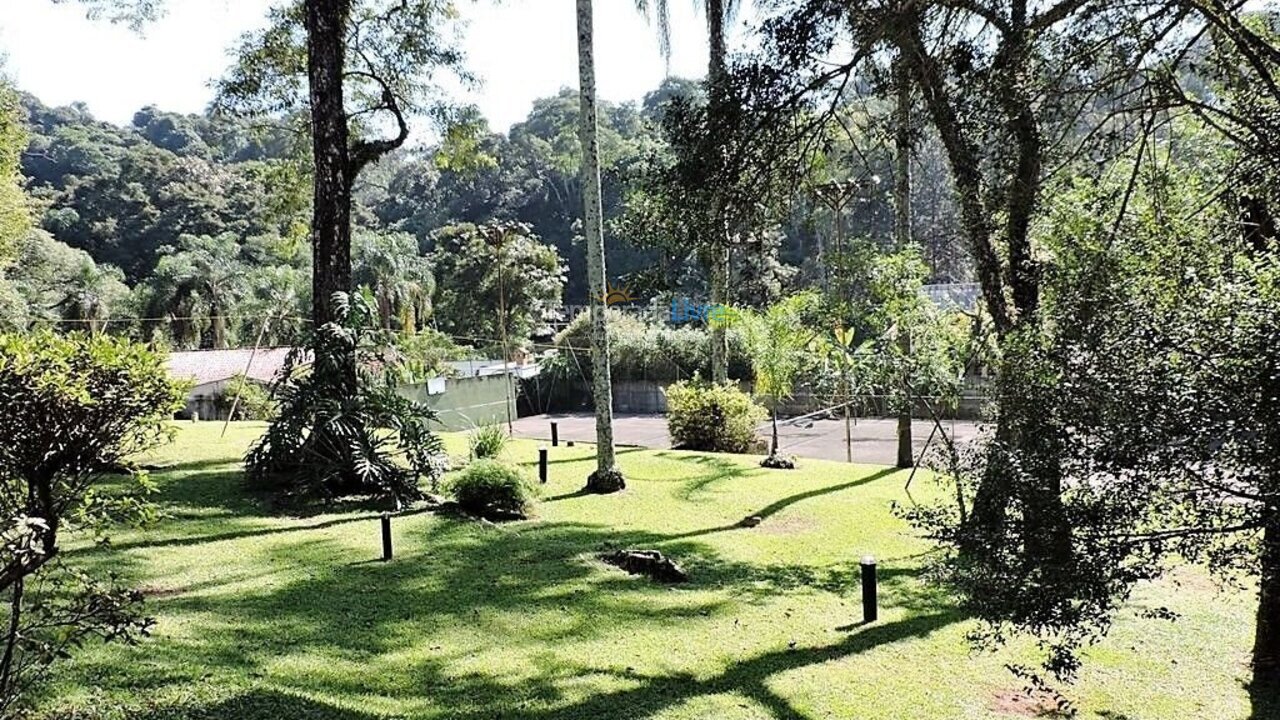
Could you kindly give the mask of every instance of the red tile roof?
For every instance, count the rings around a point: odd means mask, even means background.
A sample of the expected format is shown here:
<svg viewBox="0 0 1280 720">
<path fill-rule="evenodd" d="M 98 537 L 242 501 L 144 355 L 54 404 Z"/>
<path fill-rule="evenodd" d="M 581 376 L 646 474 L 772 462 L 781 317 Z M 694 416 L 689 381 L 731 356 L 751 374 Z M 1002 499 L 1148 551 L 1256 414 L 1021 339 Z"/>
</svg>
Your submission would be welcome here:
<svg viewBox="0 0 1280 720">
<path fill-rule="evenodd" d="M 283 348 L 260 348 L 255 352 L 251 349 L 209 350 L 174 352 L 170 354 L 167 364 L 170 374 L 175 378 L 194 381 L 196 386 L 231 378 L 244 373 L 248 378 L 264 382 L 273 381 L 292 349 L 284 346 Z M 248 366 L 252 355 L 252 365 Z"/>
</svg>

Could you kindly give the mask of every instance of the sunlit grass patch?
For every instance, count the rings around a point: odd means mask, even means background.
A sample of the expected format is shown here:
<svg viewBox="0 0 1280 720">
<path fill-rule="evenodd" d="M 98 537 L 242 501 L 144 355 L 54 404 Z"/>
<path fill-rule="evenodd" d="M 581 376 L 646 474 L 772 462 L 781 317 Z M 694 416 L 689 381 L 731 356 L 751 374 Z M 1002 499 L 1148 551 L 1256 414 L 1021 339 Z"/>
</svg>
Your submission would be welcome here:
<svg viewBox="0 0 1280 720">
<path fill-rule="evenodd" d="M 551 448 L 550 479 L 530 520 L 492 525 L 410 511 L 393 519 L 394 561 L 380 563 L 379 508 L 342 506 L 289 514 L 246 492 L 237 475 L 239 459 L 262 425 L 233 424 L 223 439 L 220 423 L 181 424 L 177 443 L 152 456 L 164 520 L 145 531 L 120 530 L 107 550 L 73 542 L 72 560 L 112 568 L 148 591 L 148 609 L 158 620 L 154 636 L 136 647 L 92 646 L 61 666 L 43 704 L 46 715 L 81 718 L 320 718 L 326 720 L 381 718 L 1006 718 L 998 699 L 1020 685 L 1002 666 L 1011 655 L 971 654 L 964 635 L 973 625 L 922 572 L 931 550 L 893 511 L 893 503 L 908 503 L 905 472 L 808 460 L 796 471 L 763 471 L 753 457 L 626 449 L 619 457 L 629 489 L 606 497 L 578 493 L 594 464 L 590 445 Z M 1068 691 L 1086 718 L 1246 718 L 1245 666 L 1252 622 L 1249 593 L 1221 592 L 1210 583 L 1188 581 L 1143 588 L 1134 604 L 1164 604 L 1185 615 L 1177 623 L 1126 616 L 1090 655 L 1079 684 Z M 596 553 L 612 547 L 654 548 L 680 561 L 692 582 L 669 588 L 596 561 Z M 868 552 L 879 559 L 882 606 L 878 623 L 861 625 L 857 560 Z M 536 478 L 537 442 L 515 440 L 503 452 Z M 912 491 L 917 502 L 934 497 L 927 477 L 917 476 Z M 451 454 L 466 454 L 465 435 L 445 438 Z M 754 529 L 739 526 L 747 515 L 762 518 Z"/>
</svg>

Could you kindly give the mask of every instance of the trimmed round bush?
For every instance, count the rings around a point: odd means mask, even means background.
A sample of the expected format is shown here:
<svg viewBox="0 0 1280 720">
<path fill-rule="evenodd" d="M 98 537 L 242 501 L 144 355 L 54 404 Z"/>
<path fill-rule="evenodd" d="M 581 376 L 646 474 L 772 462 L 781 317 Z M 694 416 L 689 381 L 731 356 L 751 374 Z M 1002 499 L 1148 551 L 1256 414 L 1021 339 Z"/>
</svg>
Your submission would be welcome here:
<svg viewBox="0 0 1280 720">
<path fill-rule="evenodd" d="M 536 496 L 536 489 L 517 468 L 492 459 L 481 459 L 470 464 L 450 483 L 450 489 L 458 505 L 468 512 L 486 518 L 501 518 L 524 517 Z"/>
<path fill-rule="evenodd" d="M 751 397 L 733 384 L 716 384 L 694 380 L 675 383 L 667 387 L 665 391 L 668 406 L 667 417 L 669 432 L 676 448 L 734 453 L 749 453 L 757 443 L 756 429 L 766 418 L 766 410 L 755 403 Z"/>
</svg>

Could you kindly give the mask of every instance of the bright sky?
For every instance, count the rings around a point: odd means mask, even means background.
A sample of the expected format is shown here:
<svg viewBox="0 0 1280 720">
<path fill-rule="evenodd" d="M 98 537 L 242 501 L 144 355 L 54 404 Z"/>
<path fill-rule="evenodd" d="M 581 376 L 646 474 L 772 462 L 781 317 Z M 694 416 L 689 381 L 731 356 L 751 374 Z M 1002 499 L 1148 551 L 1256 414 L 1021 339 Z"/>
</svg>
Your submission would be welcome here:
<svg viewBox="0 0 1280 720">
<path fill-rule="evenodd" d="M 126 28 L 85 20 L 83 8 L 73 2 L 55 5 L 49 0 L 0 0 L 0 50 L 5 56 L 5 71 L 20 87 L 53 106 L 80 100 L 99 118 L 122 124 L 130 122 L 134 112 L 149 103 L 176 112 L 200 112 L 211 98 L 208 82 L 221 74 L 228 63 L 227 51 L 241 33 L 261 25 L 270 0 L 167 0 L 167 17 L 145 28 L 141 37 Z M 469 68 L 484 81 L 481 90 L 464 99 L 479 106 L 495 129 L 503 130 L 526 115 L 532 100 L 577 85 L 575 6 L 574 0 L 479 0 L 475 3 L 459 2 L 470 24 L 464 31 Z M 635 10 L 634 0 L 595 0 L 597 75 L 600 97 L 613 101 L 638 100 L 660 83 L 666 71 L 658 52 L 655 32 Z M 692 0 L 671 2 L 673 35 L 672 75 L 700 77 L 706 73 L 705 23 L 694 13 Z"/>
</svg>

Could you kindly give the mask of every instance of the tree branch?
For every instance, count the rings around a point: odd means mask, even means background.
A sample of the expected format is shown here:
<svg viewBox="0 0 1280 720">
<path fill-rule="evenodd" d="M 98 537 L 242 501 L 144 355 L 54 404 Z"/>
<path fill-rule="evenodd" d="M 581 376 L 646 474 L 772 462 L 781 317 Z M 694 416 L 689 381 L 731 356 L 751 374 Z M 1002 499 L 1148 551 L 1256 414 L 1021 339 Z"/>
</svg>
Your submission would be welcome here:
<svg viewBox="0 0 1280 720">
<path fill-rule="evenodd" d="M 394 93 L 386 81 L 371 71 L 354 71 L 348 71 L 348 75 L 368 78 L 378 84 L 382 89 L 381 104 L 370 110 L 385 110 L 391 112 L 397 122 L 398 132 L 394 138 L 378 140 L 363 140 L 355 142 L 350 148 L 347 172 L 349 178 L 353 180 L 365 166 L 404 144 L 409 134 L 409 128 L 406 119 Z M 365 57 L 366 65 L 370 64 Z"/>
</svg>

